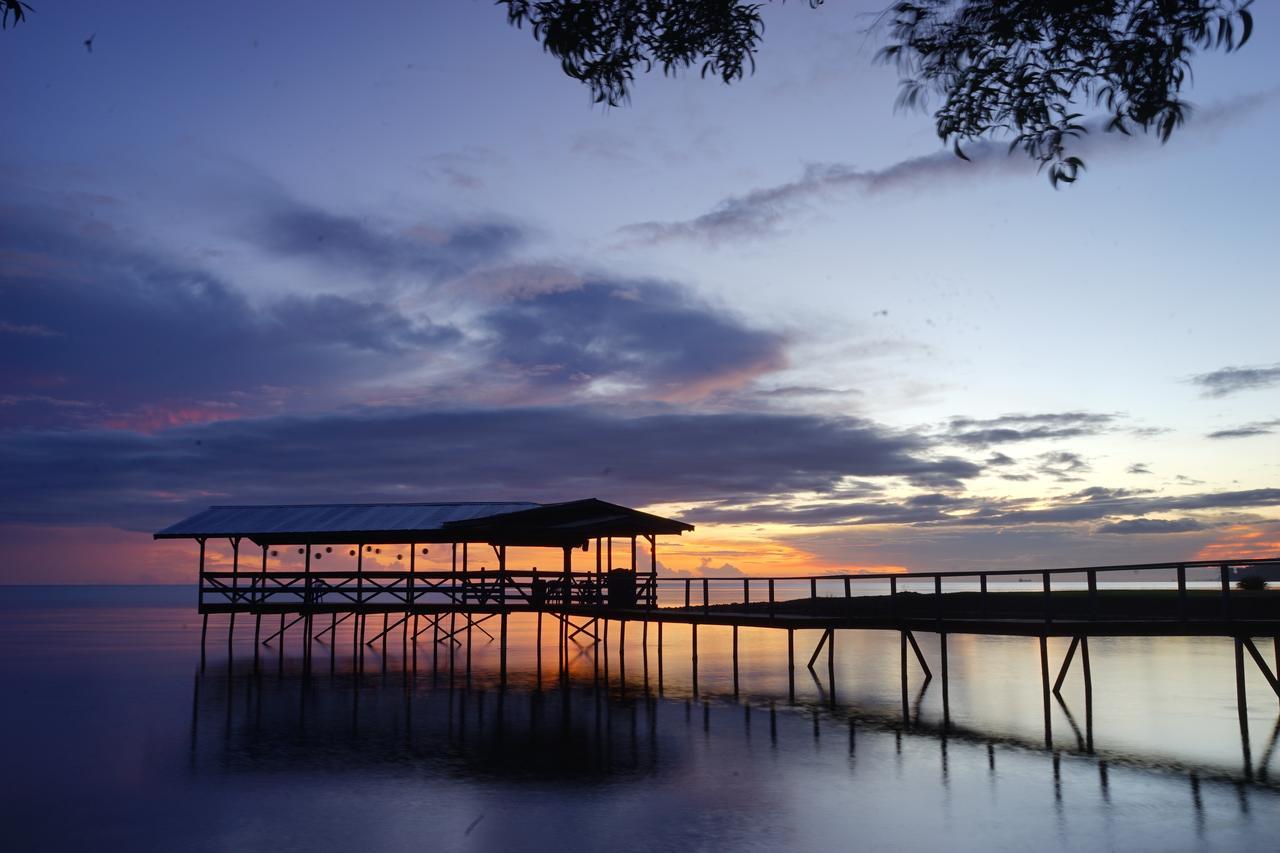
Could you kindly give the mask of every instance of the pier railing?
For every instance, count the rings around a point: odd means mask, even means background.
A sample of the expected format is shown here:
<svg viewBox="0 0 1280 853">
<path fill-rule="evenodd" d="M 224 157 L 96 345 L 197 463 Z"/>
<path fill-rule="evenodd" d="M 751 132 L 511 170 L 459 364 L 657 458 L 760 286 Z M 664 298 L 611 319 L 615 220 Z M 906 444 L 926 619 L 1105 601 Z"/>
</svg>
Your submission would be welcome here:
<svg viewBox="0 0 1280 853">
<path fill-rule="evenodd" d="M 1236 582 L 1252 573 L 1280 573 L 1280 558 L 1242 561 L 1193 561 L 1032 570 L 1005 569 L 938 572 L 833 574 L 802 576 L 660 576 L 623 574 L 624 587 L 608 573 L 504 569 L 467 571 L 204 571 L 199 595 L 202 610 L 317 609 L 418 609 L 529 610 L 601 606 L 613 608 L 718 613 L 746 611 L 773 616 L 803 614 L 854 617 L 868 612 L 905 618 L 970 618 L 1103 619 L 1132 618 L 1133 594 L 1142 593 L 1142 617 L 1184 620 L 1274 618 L 1280 596 L 1259 596 L 1235 588 Z"/>
<path fill-rule="evenodd" d="M 904 617 L 1090 619 L 1131 618 L 1136 594 L 1144 593 L 1141 604 L 1145 618 L 1191 619 L 1276 618 L 1280 595 L 1260 597 L 1236 586 L 1252 573 L 1280 575 L 1280 558 L 1241 561 L 1191 561 L 1025 570 L 1007 569 L 934 572 L 833 574 L 802 576 L 657 577 L 657 606 L 704 613 L 744 610 L 780 615 L 798 611 L 836 616 L 864 614 L 873 598 L 877 612 Z"/>
<path fill-rule="evenodd" d="M 200 591 L 200 607 L 233 610 L 317 608 L 334 609 L 437 607 L 510 610 L 603 605 L 656 607 L 652 575 L 640 575 L 630 584 L 635 593 L 619 594 L 616 580 L 594 572 L 556 572 L 533 570 L 486 569 L 463 572 L 439 571 L 408 572 L 379 570 L 363 571 L 204 571 Z"/>
</svg>

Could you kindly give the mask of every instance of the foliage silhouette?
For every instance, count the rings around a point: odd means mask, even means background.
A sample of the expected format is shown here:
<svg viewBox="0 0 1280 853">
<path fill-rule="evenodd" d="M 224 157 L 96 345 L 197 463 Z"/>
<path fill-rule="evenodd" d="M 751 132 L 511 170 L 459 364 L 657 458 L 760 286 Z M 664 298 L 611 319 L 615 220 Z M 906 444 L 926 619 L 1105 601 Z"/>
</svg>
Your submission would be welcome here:
<svg viewBox="0 0 1280 853">
<path fill-rule="evenodd" d="M 942 100 L 933 112 L 938 136 L 964 158 L 963 144 L 1002 133 L 1045 169 L 1052 184 L 1075 181 L 1085 163 L 1068 151 L 1068 142 L 1086 132 L 1082 111 L 1103 106 L 1110 117 L 1104 129 L 1129 134 L 1135 129 L 1155 132 L 1163 143 L 1185 120 L 1191 108 L 1179 97 L 1191 74 L 1191 60 L 1198 49 L 1233 51 L 1247 43 L 1252 31 L 1251 0 L 903 0 L 887 8 L 879 19 L 889 38 L 878 58 L 896 65 L 901 77 L 900 107 L 926 108 L 931 94 Z M 755 69 L 755 54 L 764 31 L 759 4 L 745 0 L 500 0 L 512 26 L 529 24 L 533 35 L 571 77 L 588 85 L 595 102 L 616 106 L 628 100 L 637 73 L 659 68 L 668 76 L 693 67 L 731 84 Z M 824 0 L 807 0 L 812 8 Z"/>
</svg>

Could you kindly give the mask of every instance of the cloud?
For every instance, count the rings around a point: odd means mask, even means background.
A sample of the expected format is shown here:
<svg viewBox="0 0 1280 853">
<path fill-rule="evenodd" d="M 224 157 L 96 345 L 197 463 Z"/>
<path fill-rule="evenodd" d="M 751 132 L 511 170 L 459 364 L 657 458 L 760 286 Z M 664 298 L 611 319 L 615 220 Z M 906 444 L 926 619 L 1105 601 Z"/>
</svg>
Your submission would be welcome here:
<svg viewBox="0 0 1280 853">
<path fill-rule="evenodd" d="M 1207 373 L 1194 376 L 1190 381 L 1202 388 L 1202 396 L 1218 398 L 1243 391 L 1261 389 L 1280 384 L 1280 363 L 1269 366 L 1247 367 L 1226 367 Z"/>
<path fill-rule="evenodd" d="M 991 419 L 954 418 L 948 423 L 947 435 L 950 441 L 977 448 L 984 448 L 992 445 L 1034 440 L 1073 438 L 1098 434 L 1105 431 L 1115 419 L 1115 415 L 1072 411 L 1059 413 L 1025 414 L 1010 414 Z"/>
<path fill-rule="evenodd" d="M 1262 422 L 1257 422 L 1236 428 L 1220 430 L 1209 433 L 1206 437 L 1212 439 L 1222 439 L 1245 438 L 1274 434 L 1274 427 L 1280 426 L 1280 419 Z"/>
<path fill-rule="evenodd" d="M 1211 526 L 1192 518 L 1163 519 L 1136 518 L 1099 525 L 1093 531 L 1097 533 L 1110 534 L 1174 534 L 1205 530 Z"/>
<path fill-rule="evenodd" d="M 248 235 L 254 243 L 271 254 L 300 258 L 328 265 L 335 265 L 373 279 L 393 274 L 416 276 L 432 282 L 457 277 L 475 268 L 498 261 L 524 240 L 524 231 L 513 224 L 495 221 L 464 223 L 446 227 L 422 223 L 405 226 L 387 220 L 338 214 L 279 198 L 272 201 L 262 222 Z"/>
<path fill-rule="evenodd" d="M 646 399 L 691 402 L 719 390 L 738 387 L 758 375 L 785 366 L 785 339 L 777 333 L 754 329 L 695 300 L 672 285 L 660 282 L 591 280 L 579 287 L 550 291 L 507 303 L 484 314 L 479 321 L 489 338 L 488 362 L 522 375 L 530 385 L 561 388 L 571 392 L 602 393 L 621 388 Z"/>
<path fill-rule="evenodd" d="M 1036 469 L 1039 473 L 1054 477 L 1058 482 L 1077 482 L 1082 479 L 1074 475 L 1088 473 L 1091 469 L 1088 463 L 1078 454 L 1066 451 L 1058 451 L 1041 454 L 1038 458 L 1040 463 Z"/>
<path fill-rule="evenodd" d="M 1036 168 L 1021 152 L 1010 153 L 1007 141 L 983 140 L 964 146 L 967 161 L 946 150 L 902 160 L 878 169 L 862 169 L 843 163 L 816 163 L 806 165 L 798 179 L 725 198 L 707 212 L 685 220 L 639 222 L 619 229 L 625 243 L 653 244 L 676 240 L 701 240 L 712 244 L 772 235 L 802 214 L 811 203 L 858 192 L 869 194 L 936 185 L 940 182 L 971 180 L 1003 174 L 1028 175 Z M 1280 97 L 1280 87 L 1234 99 L 1196 111 L 1181 136 L 1214 129 L 1261 110 Z M 1085 122 L 1090 132 L 1072 144 L 1072 154 L 1085 157 L 1117 151 L 1150 151 L 1132 137 L 1103 131 L 1107 120 L 1100 118 Z"/>
<path fill-rule="evenodd" d="M 359 272 L 356 281 L 415 269 L 424 276 L 461 274 L 398 299 L 362 284 L 340 293 L 305 288 L 252 302 L 237 284 L 204 264 L 174 261 L 112 235 L 88 237 L 49 211 L 0 211 L 0 250 L 10 241 L 30 257 L 44 252 L 51 260 L 0 275 L 0 427 L 132 427 L 156 429 L 183 423 L 292 411 L 314 411 L 376 401 L 462 405 L 558 403 L 600 400 L 693 402 L 730 392 L 786 364 L 787 338 L 779 332 L 758 328 L 668 282 L 631 280 L 537 264 L 501 264 L 472 269 L 515 239 L 506 225 L 475 225 L 437 232 L 430 241 L 356 219 L 296 208 L 266 241 L 281 252 L 311 230 L 330 235 L 321 248 L 297 247 Z"/>
<path fill-rule="evenodd" d="M 834 491 L 851 477 L 963 480 L 978 475 L 980 467 L 961 459 L 934 456 L 927 440 L 861 420 L 800 415 L 665 413 L 629 416 L 587 406 L 429 411 L 380 408 L 324 416 L 259 418 L 185 425 L 152 433 L 96 430 L 0 433 L 0 514 L 13 521 L 37 523 L 105 523 L 147 530 L 211 503 L 326 502 L 371 500 L 570 499 L 593 495 L 630 504 L 766 499 L 773 495 Z"/>
<path fill-rule="evenodd" d="M 1126 469 L 1126 473 L 1136 475 L 1148 475 L 1153 473 L 1145 463 L 1133 463 Z"/>
<path fill-rule="evenodd" d="M 190 411 L 235 406 L 248 415 L 290 389 L 318 390 L 375 379 L 420 365 L 420 353 L 457 344 L 462 334 L 452 326 L 412 317 L 393 304 L 356 295 L 305 293 L 255 305 L 236 287 L 199 267 L 178 264 L 119 243 L 95 241 L 28 217 L 20 231 L 6 234 L 50 253 L 57 261 L 36 277 L 0 274 L 0 310 L 16 327 L 57 328 L 58 335 L 0 335 L 0 393 L 23 405 L 8 406 L 2 417 L 9 426 L 71 426 L 129 420 L 129 412 L 147 407 Z M 54 397 L 87 404 L 74 409 L 40 403 Z M 56 396 L 40 389 L 54 381 Z M 0 216 L 0 235 L 8 220 Z"/>
</svg>

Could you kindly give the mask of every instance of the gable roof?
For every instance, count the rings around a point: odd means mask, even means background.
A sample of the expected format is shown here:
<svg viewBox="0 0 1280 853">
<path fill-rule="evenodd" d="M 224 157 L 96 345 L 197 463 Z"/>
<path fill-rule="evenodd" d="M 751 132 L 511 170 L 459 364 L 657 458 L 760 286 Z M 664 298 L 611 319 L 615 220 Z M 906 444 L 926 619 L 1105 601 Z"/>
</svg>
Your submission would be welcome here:
<svg viewBox="0 0 1280 853">
<path fill-rule="evenodd" d="M 676 534 L 695 529 L 692 525 L 595 499 L 548 504 L 525 502 L 455 502 L 238 506 L 214 506 L 154 533 L 155 539 L 242 537 L 259 544 L 344 543 L 490 542 L 494 544 L 572 546 L 598 536 L 634 536 Z"/>
</svg>

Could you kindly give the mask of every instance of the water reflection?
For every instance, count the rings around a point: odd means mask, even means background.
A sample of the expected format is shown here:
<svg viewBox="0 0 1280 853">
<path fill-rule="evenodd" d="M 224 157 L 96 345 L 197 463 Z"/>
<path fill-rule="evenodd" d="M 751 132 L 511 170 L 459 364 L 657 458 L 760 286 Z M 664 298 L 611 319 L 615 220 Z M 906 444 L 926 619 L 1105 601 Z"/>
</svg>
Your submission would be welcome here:
<svg viewBox="0 0 1280 853">
<path fill-rule="evenodd" d="M 546 765 L 567 776 L 629 772 L 660 766 L 654 754 L 665 736 L 657 722 L 661 709 L 682 708 L 685 721 L 697 706 L 707 729 L 714 709 L 739 708 L 748 736 L 753 714 L 768 714 L 771 741 L 777 741 L 778 713 L 810 719 L 815 740 L 826 726 L 848 727 L 851 746 L 858 728 L 936 743 L 946 778 L 948 744 L 959 742 L 984 748 L 993 767 L 996 747 L 1051 755 L 1055 781 L 1062 754 L 1096 763 L 1103 799 L 1107 796 L 1107 767 L 1120 765 L 1186 775 L 1190 779 L 1241 782 L 1272 790 L 1280 718 L 1270 717 L 1265 744 L 1255 753 L 1244 730 L 1240 764 L 1232 766 L 1221 747 L 1240 734 L 1228 725 L 1211 734 L 1202 727 L 1199 741 L 1216 745 L 1213 760 L 1197 761 L 1195 751 L 1144 750 L 1120 737 L 1100 747 L 1095 742 L 1092 689 L 1072 699 L 1054 690 L 1051 709 L 1060 726 L 1055 738 L 1046 715 L 1047 739 L 1025 725 L 1009 730 L 978 708 L 952 713 L 947 690 L 954 686 L 965 700 L 976 699 L 974 685 L 932 675 L 925 651 L 910 638 L 924 675 L 901 680 L 902 711 L 883 701 L 866 701 L 866 680 L 842 696 L 839 679 L 850 674 L 829 654 L 826 667 L 799 667 L 800 691 L 765 672 L 770 662 L 755 656 L 750 667 L 735 652 L 741 641 L 736 631 L 728 649 L 699 643 L 692 631 L 685 646 L 671 636 L 671 626 L 631 624 L 629 628 L 611 622 L 571 623 L 567 644 L 549 628 L 513 626 L 511 657 L 516 670 L 504 677 L 497 669 L 496 637 L 478 624 L 471 627 L 441 624 L 376 634 L 362 645 L 354 633 L 347 643 L 337 629 L 314 650 L 310 669 L 298 651 L 277 643 L 273 667 L 243 658 L 233 646 L 228 658 L 197 673 L 191 735 L 223 718 L 225 747 L 240 756 L 254 743 L 271 745 L 271 755 L 287 740 L 302 756 L 322 745 L 321 754 L 342 743 L 362 762 L 374 760 L 382 748 L 397 760 L 431 761 L 439 744 L 455 744 L 489 773 Z M 763 676 L 745 688 L 743 674 Z M 999 675 L 999 653 L 990 665 Z M 727 668 L 732 689 L 723 690 Z M 810 663 L 824 650 L 821 639 Z"/>
<path fill-rule="evenodd" d="M 694 667 L 691 632 L 667 625 L 659 648 L 657 626 L 620 626 L 597 624 L 570 643 L 566 660 L 552 622 L 544 622 L 541 647 L 534 619 L 511 619 L 507 685 L 501 688 L 498 645 L 473 626 L 469 655 L 464 634 L 435 643 L 436 629 L 361 645 L 347 624 L 313 647 L 309 674 L 294 633 L 254 655 L 253 626 L 238 625 L 230 644 L 212 630 L 206 670 L 197 670 L 199 625 L 186 606 L 8 611 L 0 627 L 0 674 L 19 701 L 0 704 L 6 761 L 0 800 L 6 850 L 111 848 L 137 850 L 307 849 L 581 850 L 725 849 L 762 850 L 895 849 L 1268 849 L 1280 828 L 1280 794 L 1272 780 L 1280 732 L 1265 683 L 1249 682 L 1254 780 L 1241 767 L 1230 642 L 1094 642 L 1093 745 L 1077 672 L 1053 704 L 1054 747 L 1043 742 L 1039 650 L 1036 640 L 950 637 L 950 715 L 943 714 L 938 638 L 917 637 L 935 678 L 910 670 L 908 716 L 901 713 L 899 637 L 893 634 L 839 634 L 830 666 L 825 646 L 812 672 L 805 667 L 819 641 L 818 632 L 797 632 L 795 702 L 789 700 L 785 634 L 740 630 L 736 674 L 731 631 L 701 631 Z M 1064 658 L 1066 642 L 1050 645 L 1053 662 Z"/>
</svg>

